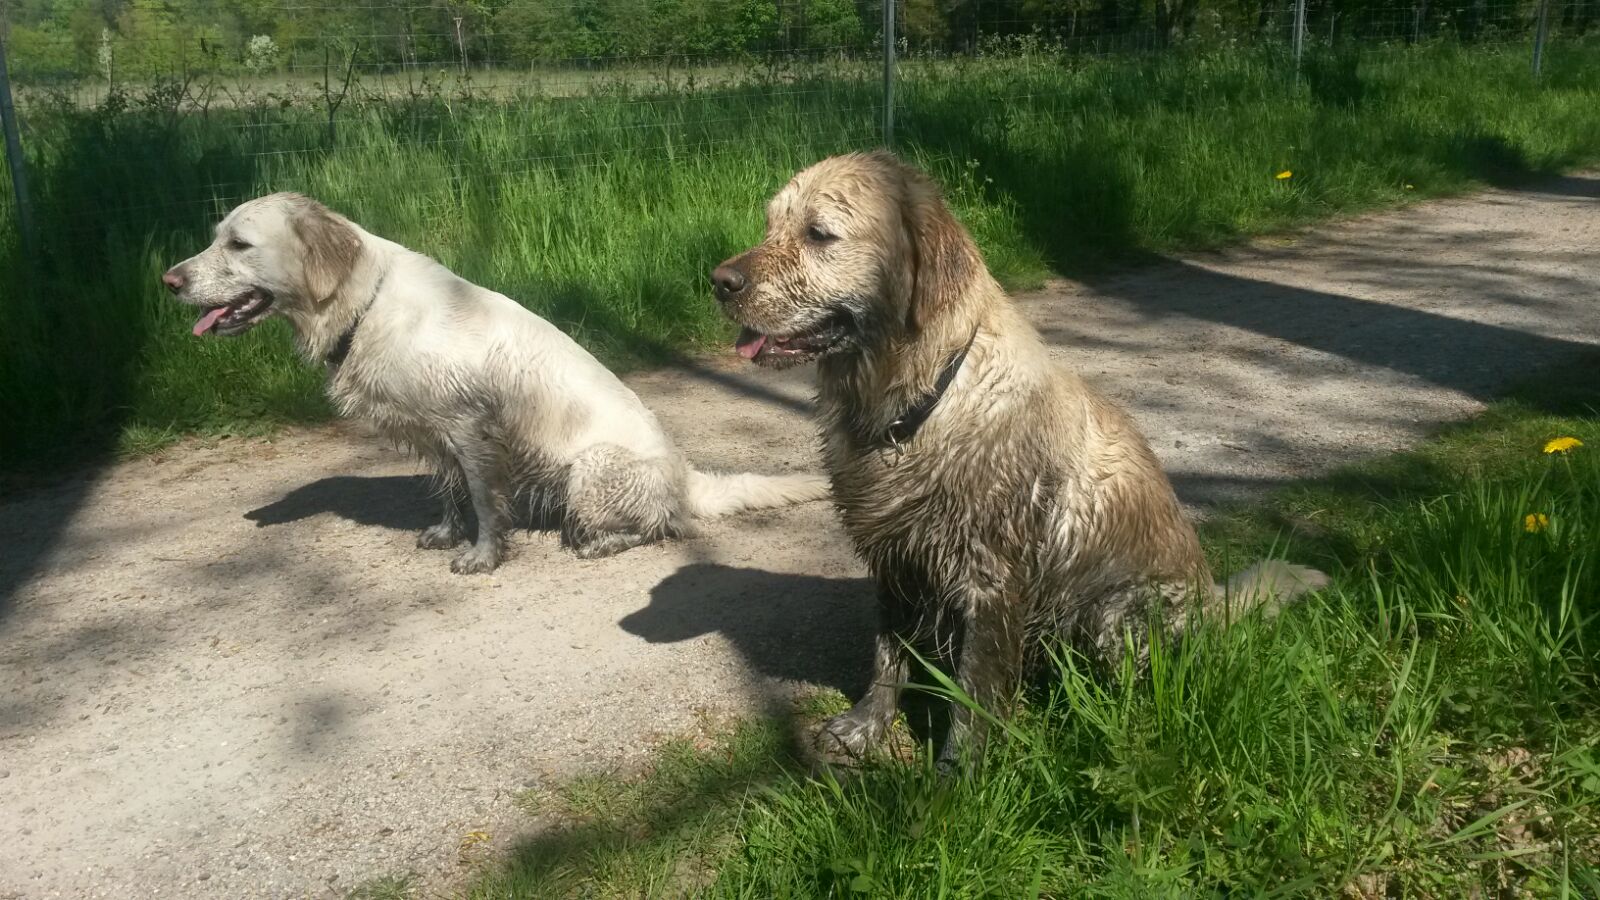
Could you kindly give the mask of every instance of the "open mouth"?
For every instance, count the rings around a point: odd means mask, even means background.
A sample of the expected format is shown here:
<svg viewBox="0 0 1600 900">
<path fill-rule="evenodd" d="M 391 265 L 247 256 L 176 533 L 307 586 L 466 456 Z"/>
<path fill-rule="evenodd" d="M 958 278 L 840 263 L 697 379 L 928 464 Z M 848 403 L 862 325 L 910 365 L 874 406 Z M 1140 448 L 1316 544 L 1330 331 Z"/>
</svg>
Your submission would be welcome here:
<svg viewBox="0 0 1600 900">
<path fill-rule="evenodd" d="M 763 333 L 749 327 L 743 327 L 736 341 L 736 350 L 742 357 L 762 365 L 782 365 L 809 361 L 836 349 L 846 341 L 852 322 L 849 313 L 837 312 L 815 327 L 797 334 L 781 337 Z"/>
<path fill-rule="evenodd" d="M 274 298 L 270 292 L 254 288 L 234 300 L 222 305 L 207 308 L 193 328 L 193 335 L 199 336 L 212 332 L 228 336 L 240 334 L 252 327 L 268 314 Z"/>
</svg>

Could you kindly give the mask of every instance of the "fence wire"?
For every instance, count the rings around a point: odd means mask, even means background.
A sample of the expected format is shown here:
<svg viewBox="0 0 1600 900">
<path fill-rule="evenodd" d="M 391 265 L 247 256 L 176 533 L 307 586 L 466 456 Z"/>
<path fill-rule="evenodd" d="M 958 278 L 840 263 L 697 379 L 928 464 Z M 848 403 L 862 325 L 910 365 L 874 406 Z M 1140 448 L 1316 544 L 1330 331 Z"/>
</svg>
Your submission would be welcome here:
<svg viewBox="0 0 1600 900">
<path fill-rule="evenodd" d="M 262 2 L 244 0 L 0 0 L 0 15 L 26 155 L 61 160 L 116 144 L 87 136 L 142 124 L 119 140 L 194 141 L 192 178 L 141 178 L 133 146 L 120 182 L 94 185 L 93 219 L 68 224 L 96 231 L 214 214 L 256 191 L 305 183 L 310 164 L 328 178 L 343 147 L 396 156 L 395 182 L 438 191 L 444 203 L 478 189 L 562 190 L 564 175 L 647 159 L 669 171 L 748 145 L 754 136 L 791 135 L 834 151 L 885 144 L 884 0 L 489 0 L 396 3 Z M 896 95 L 889 112 L 914 131 L 918 82 L 997 70 L 986 88 L 994 99 L 1037 100 L 1056 83 L 1032 73 L 1070 69 L 1089 60 L 1188 54 L 1357 55 L 1443 42 L 1489 51 L 1533 53 L 1542 15 L 1551 42 L 1590 32 L 1600 17 L 1600 0 L 1073 0 L 893 0 Z M 15 204 L 8 185 L 0 195 L 0 212 Z M 151 156 L 152 164 L 171 165 L 171 153 Z"/>
</svg>

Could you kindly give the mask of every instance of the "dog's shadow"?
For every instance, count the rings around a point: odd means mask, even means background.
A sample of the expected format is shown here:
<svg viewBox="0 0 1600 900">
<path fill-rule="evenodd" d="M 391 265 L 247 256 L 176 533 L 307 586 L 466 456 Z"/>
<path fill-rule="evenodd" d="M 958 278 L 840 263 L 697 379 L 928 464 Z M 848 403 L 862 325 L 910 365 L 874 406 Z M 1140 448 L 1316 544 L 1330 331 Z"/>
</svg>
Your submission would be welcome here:
<svg viewBox="0 0 1600 900">
<path fill-rule="evenodd" d="M 867 579 L 793 575 L 711 564 L 691 564 L 680 569 L 653 588 L 649 605 L 620 619 L 619 626 L 651 643 L 675 643 L 717 632 L 731 642 L 753 671 L 768 678 L 832 687 L 856 697 L 869 677 L 876 612 L 872 583 Z"/>
<path fill-rule="evenodd" d="M 719 633 L 733 644 L 751 670 L 767 678 L 837 689 L 853 702 L 862 695 L 871 676 L 878 608 L 871 579 L 791 575 L 711 564 L 693 564 L 679 570 L 655 586 L 648 606 L 624 617 L 619 624 L 625 630 L 652 643 L 671 643 Z M 901 709 L 917 745 L 943 738 L 950 707 L 927 690 L 911 689 L 902 694 Z M 923 689 L 936 683 L 921 664 L 913 663 L 908 684 Z M 947 669 L 946 661 L 929 657 L 924 661 Z"/>
<path fill-rule="evenodd" d="M 421 475 L 404 476 L 334 476 L 323 478 L 294 489 L 278 500 L 246 512 L 244 517 L 262 527 L 286 524 L 329 513 L 358 524 L 404 531 L 419 531 L 437 523 L 441 516 L 441 502 L 429 478 Z M 530 504 L 519 498 L 512 503 L 514 527 L 549 531 L 556 524 L 533 511 Z M 470 531 L 474 525 L 469 511 L 468 526 Z"/>
<path fill-rule="evenodd" d="M 330 513 L 355 523 L 399 530 L 418 531 L 435 523 L 439 518 L 439 504 L 427 478 L 420 476 L 331 476 L 297 487 L 278 500 L 247 512 L 244 517 L 262 527 L 292 523 L 325 513 Z"/>
</svg>

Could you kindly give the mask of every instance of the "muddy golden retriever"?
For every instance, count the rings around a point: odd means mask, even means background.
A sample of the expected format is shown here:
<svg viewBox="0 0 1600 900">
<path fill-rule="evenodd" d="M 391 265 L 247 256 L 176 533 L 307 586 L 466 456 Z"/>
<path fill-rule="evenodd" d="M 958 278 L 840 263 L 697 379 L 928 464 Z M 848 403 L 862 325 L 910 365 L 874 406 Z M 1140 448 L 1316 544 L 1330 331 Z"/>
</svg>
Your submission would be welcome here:
<svg viewBox="0 0 1600 900">
<path fill-rule="evenodd" d="M 815 475 L 723 475 L 698 472 L 685 461 L 637 395 L 569 336 L 502 294 L 471 284 L 424 255 L 376 236 L 310 198 L 282 192 L 246 202 L 223 218 L 208 249 L 166 271 L 162 281 L 180 300 L 201 310 L 193 334 L 241 335 L 274 314 L 288 319 L 303 357 L 327 368 L 329 394 L 342 414 L 363 418 L 431 463 L 442 484 L 443 518 L 419 536 L 420 548 L 452 549 L 466 536 L 465 506 L 469 500 L 478 525 L 476 540 L 455 557 L 450 567 L 457 573 L 491 572 L 502 559 L 510 493 L 526 490 L 544 510 L 560 516 L 563 540 L 581 557 L 599 557 L 692 530 L 691 520 L 826 497 L 826 480 Z"/>
<path fill-rule="evenodd" d="M 1101 659 L 1115 658 L 1155 615 L 1180 631 L 1191 609 L 1241 611 L 1254 605 L 1277 604 L 1327 581 L 1321 572 L 1280 562 L 1261 562 L 1220 585 L 1214 584 L 1198 540 L 1156 458 L 1128 415 L 1049 357 L 1042 339 L 989 274 L 978 250 L 928 177 L 885 152 L 829 158 L 799 173 L 770 201 L 763 243 L 717 267 L 711 277 L 723 311 L 743 328 L 736 349 L 758 365 L 783 366 L 816 360 L 824 458 L 843 523 L 876 580 L 881 619 L 871 685 L 855 707 L 827 722 L 818 737 L 824 749 L 860 755 L 882 737 L 897 711 L 913 644 L 953 657 L 956 682 L 984 708 L 1005 715 L 1040 635 L 1057 635 Z M 983 718 L 957 707 L 941 756 L 947 763 L 983 740 Z"/>
</svg>

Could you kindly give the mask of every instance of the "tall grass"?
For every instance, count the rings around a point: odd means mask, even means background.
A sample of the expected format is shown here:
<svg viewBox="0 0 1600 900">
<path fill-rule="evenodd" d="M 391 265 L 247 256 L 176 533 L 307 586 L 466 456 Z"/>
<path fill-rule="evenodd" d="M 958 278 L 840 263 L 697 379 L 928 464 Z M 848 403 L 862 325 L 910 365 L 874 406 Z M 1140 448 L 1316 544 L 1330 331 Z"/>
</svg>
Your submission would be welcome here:
<svg viewBox="0 0 1600 900">
<path fill-rule="evenodd" d="M 1208 549 L 1219 554 L 1257 553 L 1282 515 L 1316 509 L 1317 535 L 1299 538 L 1296 555 L 1329 568 L 1335 585 L 1271 621 L 1253 619 L 1154 647 L 1148 669 L 1107 678 L 1065 653 L 980 769 L 953 777 L 939 774 L 923 755 L 912 761 L 879 761 L 849 775 L 813 774 L 745 735 L 686 761 L 682 753 L 626 792 L 634 803 L 625 816 L 564 796 L 588 825 L 531 840 L 470 896 L 703 896 L 753 898 L 886 897 L 1578 897 L 1600 896 L 1600 421 L 1595 359 L 1570 372 L 1584 403 L 1560 415 L 1514 403 L 1420 451 L 1311 484 L 1266 506 L 1239 511 L 1260 533 L 1244 541 L 1236 524 L 1206 533 Z M 1587 444 L 1565 457 L 1541 453 L 1545 439 L 1561 434 L 1580 436 Z M 657 810 L 682 810 L 686 800 L 708 808 L 705 813 L 666 821 Z M 588 840 L 626 821 L 628 840 Z M 714 786 L 685 773 L 735 773 Z M 698 879 L 676 877 L 692 858 Z"/>
<path fill-rule="evenodd" d="M 715 895 L 757 897 L 885 896 L 1338 896 L 1486 896 L 1511 885 L 1525 896 L 1589 895 L 1573 870 L 1600 864 L 1600 769 L 1597 765 L 1596 600 L 1600 598 L 1600 467 L 1591 460 L 1523 486 L 1471 483 L 1459 493 L 1390 509 L 1393 540 L 1386 557 L 1366 571 L 1346 571 L 1338 589 L 1280 624 L 1235 628 L 1157 650 L 1147 677 L 1097 681 L 1068 656 L 1061 659 L 1052 698 L 1016 725 L 1013 738 L 979 777 L 951 780 L 925 769 L 884 768 L 845 784 L 828 779 L 795 784 L 757 805 L 742 825 L 744 850 L 723 870 Z M 1532 535 L 1522 525 L 1528 510 L 1545 510 L 1551 527 Z"/>
<path fill-rule="evenodd" d="M 571 331 L 614 364 L 652 361 L 726 337 L 703 287 L 709 266 L 759 236 L 764 199 L 794 171 L 823 155 L 876 144 L 877 90 L 867 79 L 835 79 L 654 91 L 629 86 L 580 98 L 497 100 L 442 94 L 346 106 L 331 137 L 323 110 L 294 101 L 178 114 L 160 86 L 144 97 L 113 96 L 94 111 L 30 103 L 27 137 L 44 253 L 26 260 L 0 203 L 0 421 L 0 468 L 51 464 L 122 442 L 323 417 L 318 373 L 291 359 L 286 329 L 276 323 L 237 341 L 191 339 L 185 314 L 158 290 L 159 271 L 203 246 L 211 223 L 235 201 L 272 190 L 304 190 L 347 212 L 373 230 L 436 256 L 471 279 L 507 293 Z M 1280 58 L 1244 53 L 1094 61 L 1049 57 L 929 63 L 909 67 L 899 91 L 900 148 L 939 175 L 1003 281 L 1026 288 L 1053 271 L 1080 273 L 1148 253 L 1212 243 L 1329 215 L 1578 164 L 1600 155 L 1600 44 L 1570 44 L 1549 59 L 1544 80 L 1531 82 L 1523 53 L 1438 45 L 1316 61 L 1297 76 Z"/>
</svg>

